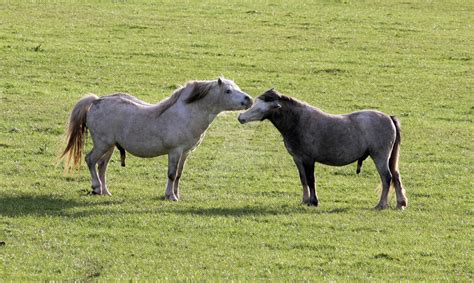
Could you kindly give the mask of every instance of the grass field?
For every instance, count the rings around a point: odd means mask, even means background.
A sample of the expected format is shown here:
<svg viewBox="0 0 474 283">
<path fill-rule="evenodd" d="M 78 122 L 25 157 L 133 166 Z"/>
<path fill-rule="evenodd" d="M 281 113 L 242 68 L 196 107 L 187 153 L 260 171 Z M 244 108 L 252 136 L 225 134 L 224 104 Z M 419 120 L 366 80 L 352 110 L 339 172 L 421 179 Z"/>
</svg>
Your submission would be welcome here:
<svg viewBox="0 0 474 283">
<path fill-rule="evenodd" d="M 473 281 L 473 182 L 474 54 L 473 3 L 469 1 L 306 1 L 205 1 L 156 2 L 152 1 L 82 1 L 78 4 L 37 1 L 1 1 L 0 8 L 0 240 L 0 281 L 147 279 L 177 280 L 296 281 Z M 163 201 L 166 178 L 166 157 L 143 160 L 129 155 L 127 167 L 121 169 L 117 151 L 107 174 L 112 197 L 88 197 L 90 187 L 89 172 L 84 166 L 75 175 L 64 175 L 61 167 L 55 167 L 56 154 L 62 149 L 63 132 L 72 106 L 86 93 L 107 94 L 123 90 L 153 104 L 170 95 L 176 87 L 192 79 L 215 79 L 221 74 L 236 81 L 240 87 L 254 97 L 271 87 L 333 113 L 343 113 L 372 107 L 399 117 L 402 123 L 401 172 L 410 203 L 406 211 L 396 211 L 393 191 L 388 211 L 373 211 L 379 196 L 379 179 L 371 160 L 366 161 L 361 175 L 355 175 L 356 164 L 344 167 L 316 166 L 320 207 L 300 206 L 301 192 L 298 173 L 277 132 L 269 122 L 239 125 L 236 112 L 220 115 L 209 129 L 203 143 L 190 156 L 181 182 L 182 202 Z"/>
</svg>

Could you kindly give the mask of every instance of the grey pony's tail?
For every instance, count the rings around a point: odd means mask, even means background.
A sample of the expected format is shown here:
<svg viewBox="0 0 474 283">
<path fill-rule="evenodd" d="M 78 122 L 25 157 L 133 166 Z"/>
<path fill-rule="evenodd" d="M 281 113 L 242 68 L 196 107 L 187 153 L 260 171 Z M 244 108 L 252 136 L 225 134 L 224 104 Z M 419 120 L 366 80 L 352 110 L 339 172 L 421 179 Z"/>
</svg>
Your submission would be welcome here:
<svg viewBox="0 0 474 283">
<path fill-rule="evenodd" d="M 392 183 L 396 190 L 398 195 L 400 193 L 403 197 L 401 201 L 397 203 L 397 208 L 404 208 L 408 205 L 408 200 L 405 194 L 405 190 L 402 184 L 399 169 L 399 157 L 400 153 L 401 135 L 401 130 L 400 121 L 394 116 L 390 116 L 394 125 L 396 129 L 396 136 L 391 155 L 389 161 L 389 168 L 391 172 L 392 176 Z"/>
<path fill-rule="evenodd" d="M 390 170 L 392 174 L 399 171 L 399 156 L 400 152 L 401 136 L 400 122 L 399 121 L 395 116 L 390 116 L 394 125 L 396 129 L 396 137 L 395 141 L 390 158 L 389 163 Z"/>
<path fill-rule="evenodd" d="M 86 117 L 92 103 L 100 97 L 93 94 L 89 95 L 85 96 L 78 101 L 71 112 L 67 129 L 66 143 L 67 143 L 66 147 L 60 156 L 58 161 L 65 160 L 65 171 L 69 171 L 80 166 L 82 158 L 85 142 L 87 135 Z"/>
</svg>

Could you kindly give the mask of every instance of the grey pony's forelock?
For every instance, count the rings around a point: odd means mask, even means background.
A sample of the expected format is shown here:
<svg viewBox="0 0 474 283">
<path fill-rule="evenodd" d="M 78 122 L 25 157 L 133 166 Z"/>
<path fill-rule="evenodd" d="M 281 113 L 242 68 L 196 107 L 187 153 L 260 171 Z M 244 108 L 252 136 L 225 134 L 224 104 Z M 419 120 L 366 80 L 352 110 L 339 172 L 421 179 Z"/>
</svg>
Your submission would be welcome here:
<svg viewBox="0 0 474 283">
<path fill-rule="evenodd" d="M 286 96 L 279 93 L 273 88 L 271 88 L 257 98 L 258 99 L 262 100 L 265 102 L 279 101 L 283 101 L 296 103 L 305 104 L 291 97 Z"/>
</svg>

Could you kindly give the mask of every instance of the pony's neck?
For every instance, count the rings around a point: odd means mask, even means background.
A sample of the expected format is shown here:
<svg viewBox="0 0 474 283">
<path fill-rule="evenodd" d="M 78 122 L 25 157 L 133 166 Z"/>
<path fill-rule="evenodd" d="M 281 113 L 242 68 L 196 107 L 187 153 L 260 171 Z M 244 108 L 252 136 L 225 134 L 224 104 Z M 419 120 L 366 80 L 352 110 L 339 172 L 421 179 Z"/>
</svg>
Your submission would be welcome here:
<svg viewBox="0 0 474 283">
<path fill-rule="evenodd" d="M 301 114 L 300 113 L 301 108 L 305 106 L 298 103 L 286 101 L 282 101 L 281 104 L 282 107 L 268 118 L 272 123 L 283 135 L 290 134 L 295 131 L 296 127 L 299 122 Z"/>
<path fill-rule="evenodd" d="M 179 101 L 176 104 L 175 114 L 179 116 L 188 121 L 193 125 L 192 128 L 196 131 L 195 134 L 201 134 L 206 131 L 209 126 L 221 111 L 215 107 L 212 103 L 208 103 L 205 97 L 204 99 L 190 103 L 186 103 L 185 101 Z"/>
<path fill-rule="evenodd" d="M 198 111 L 208 116 L 212 117 L 212 118 L 211 122 L 217 115 L 225 110 L 216 100 L 214 93 L 209 93 L 203 98 L 197 101 L 191 103 L 187 103 L 183 101 L 185 107 L 189 109 L 191 110 L 189 111 Z M 214 90 L 210 90 L 211 92 Z"/>
</svg>

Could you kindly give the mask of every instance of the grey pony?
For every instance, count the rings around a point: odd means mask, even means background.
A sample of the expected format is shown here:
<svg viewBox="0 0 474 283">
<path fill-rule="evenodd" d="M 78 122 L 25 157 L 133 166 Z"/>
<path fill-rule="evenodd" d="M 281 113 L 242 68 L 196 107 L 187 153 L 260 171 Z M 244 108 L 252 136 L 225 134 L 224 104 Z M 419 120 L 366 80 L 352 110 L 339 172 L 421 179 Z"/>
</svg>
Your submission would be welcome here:
<svg viewBox="0 0 474 283">
<path fill-rule="evenodd" d="M 379 203 L 375 208 L 380 209 L 388 208 L 388 194 L 391 183 L 395 187 L 397 202 L 397 208 L 404 209 L 408 202 L 398 168 L 401 137 L 399 120 L 394 117 L 375 110 L 367 110 L 341 115 L 335 115 L 329 114 L 296 99 L 282 95 L 274 90 L 270 89 L 258 97 L 252 107 L 245 112 L 240 114 L 238 119 L 242 123 L 257 121 L 270 120 L 283 136 L 285 145 L 288 151 L 293 158 L 298 170 L 303 189 L 303 203 L 317 206 L 319 201 L 317 197 L 314 170 L 315 162 L 335 166 L 345 165 L 358 161 L 357 171 L 360 172 L 362 161 L 369 156 L 373 159 L 382 182 L 382 191 Z"/>
</svg>

